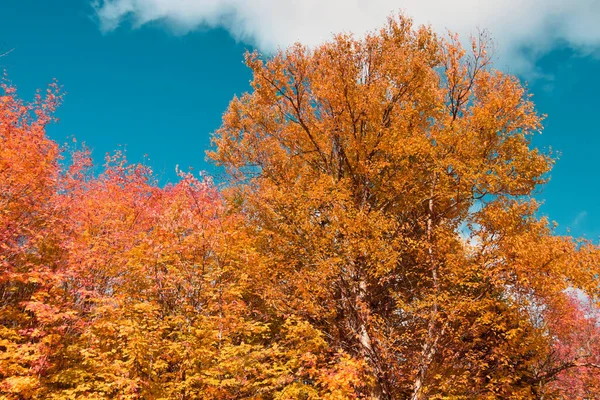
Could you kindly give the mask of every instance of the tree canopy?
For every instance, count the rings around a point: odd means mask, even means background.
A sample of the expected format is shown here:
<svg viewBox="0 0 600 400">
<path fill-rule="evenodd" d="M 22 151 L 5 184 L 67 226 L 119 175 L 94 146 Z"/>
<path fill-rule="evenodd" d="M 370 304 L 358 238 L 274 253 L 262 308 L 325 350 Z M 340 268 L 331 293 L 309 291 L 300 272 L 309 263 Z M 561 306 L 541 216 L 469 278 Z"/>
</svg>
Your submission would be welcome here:
<svg viewBox="0 0 600 400">
<path fill-rule="evenodd" d="M 63 160 L 64 153 L 44 132 L 62 96 L 55 85 L 29 105 L 19 101 L 14 88 L 4 85 L 0 101 L 0 397 L 10 399 L 504 399 L 594 398 L 600 391 L 600 249 L 595 243 L 557 234 L 553 225 L 539 214 L 534 191 L 547 180 L 553 157 L 531 146 L 531 137 L 542 130 L 542 118 L 536 111 L 530 95 L 517 78 L 493 68 L 486 34 L 475 38 L 465 50 L 456 36 L 441 37 L 428 27 L 414 27 L 409 17 L 391 16 L 384 27 L 360 39 L 344 34 L 311 50 L 299 44 L 266 58 L 257 53 L 247 53 L 247 64 L 253 72 L 252 91 L 232 100 L 214 137 L 210 158 L 228 170 L 231 179 L 222 187 L 181 172 L 179 183 L 158 187 L 148 167 L 128 164 L 122 154 L 109 155 L 101 173 L 95 175 L 89 153 L 83 146 Z"/>
</svg>

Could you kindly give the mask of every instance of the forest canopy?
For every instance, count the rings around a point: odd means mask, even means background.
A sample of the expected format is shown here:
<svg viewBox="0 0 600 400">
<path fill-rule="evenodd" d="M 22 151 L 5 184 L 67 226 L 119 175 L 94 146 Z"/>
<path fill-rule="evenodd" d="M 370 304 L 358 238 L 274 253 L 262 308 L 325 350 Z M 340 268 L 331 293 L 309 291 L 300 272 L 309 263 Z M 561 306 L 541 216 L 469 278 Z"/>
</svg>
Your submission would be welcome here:
<svg viewBox="0 0 600 400">
<path fill-rule="evenodd" d="M 21 102 L 13 86 L 3 85 L 0 99 L 0 399 L 526 399 L 595 398 L 600 391 L 600 248 L 590 241 L 558 235 L 549 220 L 540 216 L 533 192 L 546 182 L 554 158 L 531 145 L 531 137 L 543 129 L 529 93 L 516 77 L 493 68 L 486 35 L 476 37 L 466 49 L 455 35 L 440 36 L 428 27 L 415 27 L 409 18 L 397 14 L 380 29 L 359 39 L 344 33 L 313 49 L 297 44 L 270 57 L 248 52 L 246 62 L 254 75 L 250 92 L 231 101 L 207 155 L 230 174 L 223 186 L 180 171 L 180 182 L 160 187 L 147 166 L 128 163 L 122 153 L 108 155 L 101 173 L 94 173 L 90 152 L 84 147 L 67 152 L 45 134 L 63 95 L 55 84 L 31 103 Z"/>
</svg>

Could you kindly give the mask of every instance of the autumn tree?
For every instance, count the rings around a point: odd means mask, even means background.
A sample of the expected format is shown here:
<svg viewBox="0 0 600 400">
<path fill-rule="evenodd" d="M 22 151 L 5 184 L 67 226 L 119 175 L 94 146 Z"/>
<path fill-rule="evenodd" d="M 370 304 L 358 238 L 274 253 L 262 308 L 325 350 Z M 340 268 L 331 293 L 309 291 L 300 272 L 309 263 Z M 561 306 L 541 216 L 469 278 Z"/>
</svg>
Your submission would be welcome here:
<svg viewBox="0 0 600 400">
<path fill-rule="evenodd" d="M 410 19 L 400 16 L 391 18 L 383 28 L 360 39 L 345 34 L 312 49 L 297 44 L 266 60 L 256 53 L 247 54 L 247 63 L 253 72 L 252 91 L 232 101 L 213 140 L 215 148 L 210 157 L 228 170 L 232 178 L 230 204 L 245 214 L 250 238 L 261 259 L 249 279 L 275 315 L 292 316 L 322 332 L 329 348 L 348 354 L 366 387 L 356 387 L 342 398 L 367 397 L 376 399 L 471 398 L 536 398 L 544 395 L 559 373 L 579 374 L 581 368 L 593 368 L 599 349 L 568 351 L 559 349 L 574 338 L 558 319 L 575 288 L 593 303 L 598 301 L 599 251 L 595 245 L 556 235 L 548 221 L 539 217 L 533 191 L 545 181 L 554 160 L 530 145 L 531 136 L 543 128 L 529 95 L 517 78 L 493 69 L 486 35 L 474 39 L 471 48 L 463 49 L 456 36 L 440 37 L 428 27 L 414 28 Z M 596 336 L 598 327 L 587 315 L 573 310 L 567 314 L 573 324 L 584 323 Z"/>
<path fill-rule="evenodd" d="M 127 163 L 122 153 L 108 157 L 104 172 L 97 176 L 89 173 L 90 156 L 84 151 L 74 155 L 75 163 L 65 175 L 65 196 L 68 209 L 67 269 L 61 282 L 71 296 L 72 306 L 78 317 L 77 334 L 55 347 L 50 357 L 53 366 L 43 378 L 44 398 L 102 399 L 157 398 L 189 399 L 294 398 L 332 393 L 343 394 L 351 390 L 335 374 L 347 377 L 343 368 L 355 369 L 355 363 L 328 349 L 322 333 L 303 321 L 290 317 L 273 317 L 251 286 L 250 272 L 259 261 L 246 234 L 245 222 L 240 214 L 226 207 L 219 192 L 209 179 L 202 181 L 181 172 L 181 182 L 163 188 L 157 187 L 148 167 Z M 303 379 L 323 377 L 320 388 L 305 384 Z"/>
<path fill-rule="evenodd" d="M 44 95 L 38 94 L 32 103 L 24 103 L 17 97 L 15 88 L 4 83 L 0 91 L 0 393 L 8 393 L 18 398 L 34 396 L 40 389 L 40 376 L 48 367 L 48 357 L 53 345 L 63 332 L 64 323 L 69 316 L 64 305 L 63 293 L 57 284 L 64 265 L 62 256 L 64 252 L 62 222 L 63 210 L 58 199 L 60 170 L 59 163 L 60 152 L 57 144 L 45 137 L 45 126 L 54 120 L 52 115 L 61 98 L 58 88 L 52 85 Z"/>
<path fill-rule="evenodd" d="M 69 248 L 68 285 L 83 324 L 78 337 L 62 350 L 61 358 L 64 362 L 46 378 L 48 398 L 106 399 L 119 398 L 238 398 L 243 393 L 253 393 L 259 385 L 258 377 L 251 378 L 266 347 L 255 339 L 266 333 L 264 324 L 254 319 L 241 298 L 244 291 L 244 268 L 237 269 L 236 247 L 244 244 L 243 240 L 238 243 L 233 223 L 236 217 L 224 215 L 219 193 L 209 181 L 202 182 L 185 173 L 179 184 L 158 188 L 148 167 L 127 163 L 121 153 L 108 157 L 104 172 L 97 177 L 86 175 L 87 157 L 84 152 L 80 168 L 72 169 L 70 175 L 76 182 L 69 193 L 71 237 Z"/>
<path fill-rule="evenodd" d="M 300 318 L 273 314 L 250 278 L 261 259 L 248 235 L 247 223 L 240 212 L 224 203 L 222 195 L 209 178 L 201 180 L 182 172 L 178 183 L 159 188 L 148 166 L 128 163 L 120 152 L 107 156 L 103 169 L 94 168 L 90 152 L 84 147 L 66 154 L 44 132 L 61 97 L 53 85 L 43 99 L 40 95 L 31 105 L 18 100 L 14 88 L 5 85 L 0 102 L 0 197 L 0 399 L 116 399 L 153 398 L 185 399 L 294 398 L 345 398 L 361 383 L 357 372 L 362 366 L 346 354 L 329 347 L 322 332 Z"/>
</svg>

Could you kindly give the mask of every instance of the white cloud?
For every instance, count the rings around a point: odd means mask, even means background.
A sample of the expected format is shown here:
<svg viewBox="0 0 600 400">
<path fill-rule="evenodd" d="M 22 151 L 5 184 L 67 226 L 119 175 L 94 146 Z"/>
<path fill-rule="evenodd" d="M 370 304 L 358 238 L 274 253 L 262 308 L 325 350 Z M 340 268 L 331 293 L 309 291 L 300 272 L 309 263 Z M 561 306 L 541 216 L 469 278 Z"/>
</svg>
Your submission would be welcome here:
<svg viewBox="0 0 600 400">
<path fill-rule="evenodd" d="M 588 216 L 588 214 L 586 210 L 579 212 L 571 222 L 571 224 L 570 224 L 572 228 L 577 228 L 585 222 Z"/>
<path fill-rule="evenodd" d="M 439 32 L 444 33 L 449 29 L 467 37 L 479 28 L 484 28 L 490 31 L 497 44 L 497 54 L 501 57 L 500 66 L 508 64 L 513 71 L 523 71 L 528 69 L 535 58 L 558 44 L 567 44 L 581 52 L 596 52 L 600 46 L 600 0 L 353 0 L 94 0 L 96 10 L 102 29 L 108 31 L 115 29 L 126 20 L 131 21 L 136 28 L 150 22 L 163 22 L 180 34 L 202 27 L 224 27 L 237 39 L 256 46 L 263 51 L 269 52 L 298 41 L 310 45 L 315 45 L 330 38 L 333 33 L 350 31 L 359 35 L 382 25 L 391 13 L 402 10 L 419 24 L 432 24 Z M 524 47 L 529 48 L 526 56 L 521 51 Z"/>
</svg>

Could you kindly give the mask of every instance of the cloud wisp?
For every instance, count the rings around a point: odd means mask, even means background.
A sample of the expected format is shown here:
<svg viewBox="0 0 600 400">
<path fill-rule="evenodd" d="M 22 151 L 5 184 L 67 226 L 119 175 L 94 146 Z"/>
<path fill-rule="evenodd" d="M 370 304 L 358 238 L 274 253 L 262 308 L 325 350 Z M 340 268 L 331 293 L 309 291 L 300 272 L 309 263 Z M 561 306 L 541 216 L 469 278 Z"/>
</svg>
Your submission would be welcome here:
<svg viewBox="0 0 600 400">
<path fill-rule="evenodd" d="M 579 212 L 571 222 L 570 227 L 575 228 L 579 228 L 586 220 L 588 216 L 588 214 L 586 210 Z"/>
<path fill-rule="evenodd" d="M 161 22 L 180 34 L 200 28 L 222 27 L 228 30 L 234 38 L 255 46 L 265 52 L 270 52 L 298 41 L 311 46 L 331 38 L 333 33 L 350 32 L 361 35 L 382 25 L 387 17 L 395 12 L 402 11 L 413 18 L 417 24 L 430 24 L 441 33 L 445 33 L 448 29 L 467 37 L 480 29 L 489 30 L 496 42 L 496 51 L 500 59 L 500 63 L 518 71 L 527 70 L 535 59 L 557 45 L 567 45 L 581 52 L 597 52 L 600 48 L 600 0 L 456 0 L 451 2 L 443 0 L 260 0 L 94 0 L 94 5 L 102 30 L 111 32 L 126 21 L 136 27 L 152 22 Z"/>
</svg>

